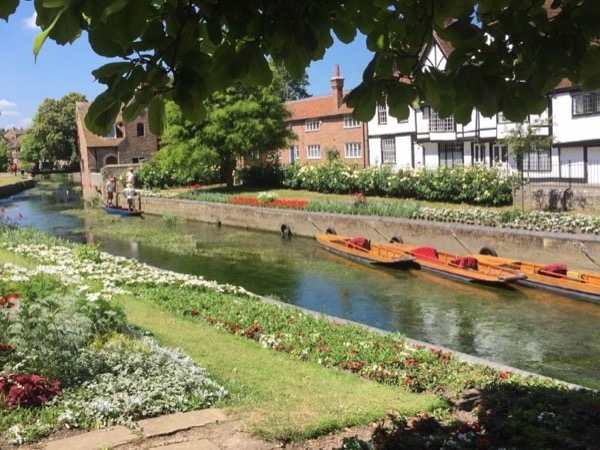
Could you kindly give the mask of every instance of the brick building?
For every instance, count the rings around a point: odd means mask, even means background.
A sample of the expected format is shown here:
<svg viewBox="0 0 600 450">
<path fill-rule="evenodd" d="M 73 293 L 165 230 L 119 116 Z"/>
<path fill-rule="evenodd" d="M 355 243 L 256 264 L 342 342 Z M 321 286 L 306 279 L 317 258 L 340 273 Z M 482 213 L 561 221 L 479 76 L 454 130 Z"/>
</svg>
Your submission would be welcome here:
<svg viewBox="0 0 600 450">
<path fill-rule="evenodd" d="M 85 125 L 84 120 L 89 108 L 90 103 L 84 102 L 76 102 L 77 143 L 81 161 L 81 172 L 83 193 L 85 198 L 89 198 L 95 191 L 102 190 L 103 184 L 101 173 L 106 171 L 107 166 L 115 166 L 115 173 L 124 172 L 128 166 L 135 165 L 147 159 L 158 150 L 158 138 L 150 132 L 147 111 L 143 110 L 133 122 L 124 122 L 121 115 L 118 116 L 112 132 L 106 136 L 98 136 L 91 132 Z"/>
<path fill-rule="evenodd" d="M 291 142 L 289 148 L 281 151 L 281 164 L 288 164 L 296 162 L 307 164 L 318 164 L 326 161 L 330 152 L 337 152 L 342 161 L 356 164 L 360 167 L 367 167 L 369 159 L 367 128 L 367 123 L 356 121 L 352 116 L 352 109 L 345 104 L 343 87 L 345 79 L 340 76 L 339 66 L 335 65 L 334 76 L 331 80 L 332 94 L 287 102 L 287 106 L 292 115 L 287 121 L 288 125 L 298 138 Z"/>
</svg>

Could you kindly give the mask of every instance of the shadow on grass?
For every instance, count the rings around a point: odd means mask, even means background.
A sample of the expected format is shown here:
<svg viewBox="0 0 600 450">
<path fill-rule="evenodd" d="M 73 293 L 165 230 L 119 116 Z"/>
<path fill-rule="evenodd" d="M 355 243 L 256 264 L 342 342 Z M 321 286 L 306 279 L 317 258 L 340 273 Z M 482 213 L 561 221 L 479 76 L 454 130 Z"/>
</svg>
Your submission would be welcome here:
<svg viewBox="0 0 600 450">
<path fill-rule="evenodd" d="M 354 438 L 346 439 L 344 449 L 368 449 L 380 450 L 403 449 L 435 449 L 448 448 L 471 449 L 580 449 L 593 450 L 600 449 L 600 393 L 596 391 L 562 388 L 554 386 L 526 386 L 508 382 L 466 392 L 462 399 L 455 399 L 452 418 L 442 421 L 425 414 L 407 419 L 392 418 L 376 428 L 369 444 Z"/>
</svg>

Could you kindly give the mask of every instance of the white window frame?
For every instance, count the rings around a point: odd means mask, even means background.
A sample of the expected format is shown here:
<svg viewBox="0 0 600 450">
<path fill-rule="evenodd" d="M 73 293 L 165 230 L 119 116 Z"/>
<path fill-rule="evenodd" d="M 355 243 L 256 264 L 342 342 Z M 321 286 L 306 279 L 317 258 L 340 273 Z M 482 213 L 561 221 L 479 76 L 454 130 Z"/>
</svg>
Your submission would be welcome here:
<svg viewBox="0 0 600 450">
<path fill-rule="evenodd" d="M 141 156 L 137 157 L 136 155 L 136 157 L 132 157 L 132 164 L 137 164 L 142 162 L 148 159 L 146 158 L 148 157 Z"/>
<path fill-rule="evenodd" d="M 453 114 L 445 118 L 440 118 L 437 112 L 429 107 L 429 132 L 451 132 L 455 131 L 455 124 Z"/>
<path fill-rule="evenodd" d="M 294 144 L 289 146 L 289 153 L 290 161 L 293 162 L 298 161 L 300 158 L 300 153 L 298 144 Z"/>
<path fill-rule="evenodd" d="M 321 152 L 320 145 L 318 144 L 311 144 L 307 146 L 307 159 L 320 159 L 321 157 Z"/>
<path fill-rule="evenodd" d="M 321 124 L 321 120 L 317 119 L 308 119 L 306 120 L 305 121 L 305 131 L 309 132 L 318 131 L 320 130 Z"/>
<path fill-rule="evenodd" d="M 387 125 L 388 114 L 387 111 L 387 106 L 385 105 L 378 105 L 377 115 L 378 119 L 378 124 L 381 125 Z"/>
<path fill-rule="evenodd" d="M 348 114 L 343 116 L 344 123 L 343 127 L 346 128 L 356 128 L 360 126 L 360 122 L 354 118 L 351 114 Z"/>
<path fill-rule="evenodd" d="M 362 158 L 362 152 L 361 143 L 359 142 L 352 142 L 348 143 L 345 143 L 344 146 L 345 158 L 350 159 L 355 159 Z"/>
<path fill-rule="evenodd" d="M 382 163 L 389 163 L 396 164 L 396 141 L 395 137 L 388 137 L 384 138 L 381 138 L 381 145 Z"/>
</svg>

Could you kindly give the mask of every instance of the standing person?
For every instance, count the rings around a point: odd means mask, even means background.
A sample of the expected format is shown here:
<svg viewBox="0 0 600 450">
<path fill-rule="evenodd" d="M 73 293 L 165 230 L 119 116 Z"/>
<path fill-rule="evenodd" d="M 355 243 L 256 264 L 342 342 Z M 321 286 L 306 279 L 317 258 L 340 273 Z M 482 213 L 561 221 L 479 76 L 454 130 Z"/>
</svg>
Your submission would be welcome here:
<svg viewBox="0 0 600 450">
<path fill-rule="evenodd" d="M 10 166 L 9 170 L 15 177 L 17 174 L 17 169 L 18 171 L 17 165 L 14 161 Z"/>
<path fill-rule="evenodd" d="M 128 184 L 132 184 L 131 185 L 133 188 L 135 185 L 135 175 L 132 168 L 130 168 L 127 174 L 126 179 Z"/>
<path fill-rule="evenodd" d="M 113 201 L 115 189 L 116 188 L 115 183 L 115 179 L 114 177 L 110 177 L 107 182 L 106 186 L 107 200 L 107 206 L 112 207 L 113 205 Z"/>
<path fill-rule="evenodd" d="M 129 212 L 130 211 L 134 211 L 135 209 L 133 201 L 136 194 L 136 193 L 131 183 L 128 183 L 126 187 L 123 191 L 124 196 L 125 195 L 127 202 Z"/>
</svg>

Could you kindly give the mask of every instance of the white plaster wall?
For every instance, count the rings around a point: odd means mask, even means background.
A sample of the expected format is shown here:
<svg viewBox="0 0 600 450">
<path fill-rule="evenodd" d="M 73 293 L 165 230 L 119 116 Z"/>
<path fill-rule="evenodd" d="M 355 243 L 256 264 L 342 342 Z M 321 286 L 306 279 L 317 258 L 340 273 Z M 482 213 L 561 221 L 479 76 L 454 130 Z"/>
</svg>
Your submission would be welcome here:
<svg viewBox="0 0 600 450">
<path fill-rule="evenodd" d="M 584 154 L 584 148 L 580 146 L 578 147 L 565 147 L 561 149 L 560 156 L 561 177 L 583 179 L 585 175 Z"/>
<path fill-rule="evenodd" d="M 553 118 L 554 128 L 553 133 L 557 142 L 580 142 L 586 140 L 598 139 L 600 136 L 600 115 L 593 115 L 572 117 L 572 99 L 569 92 L 556 94 L 553 97 Z"/>
</svg>

